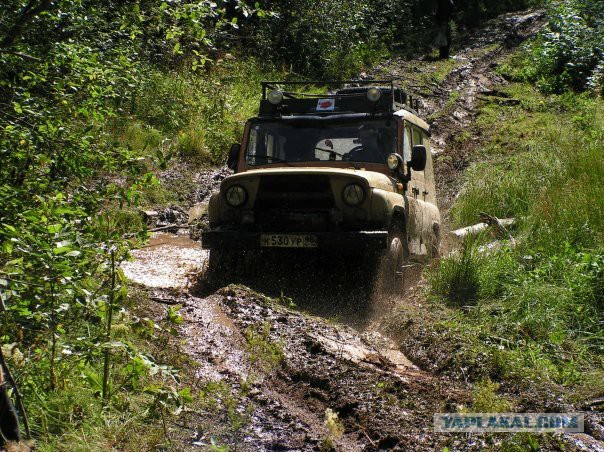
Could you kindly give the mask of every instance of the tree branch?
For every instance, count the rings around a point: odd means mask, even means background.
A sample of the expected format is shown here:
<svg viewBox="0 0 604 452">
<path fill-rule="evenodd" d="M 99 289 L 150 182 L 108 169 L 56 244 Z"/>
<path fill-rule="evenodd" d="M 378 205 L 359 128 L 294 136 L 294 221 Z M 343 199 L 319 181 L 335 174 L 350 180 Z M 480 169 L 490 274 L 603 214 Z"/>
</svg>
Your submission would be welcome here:
<svg viewBox="0 0 604 452">
<path fill-rule="evenodd" d="M 5 37 L 0 42 L 0 48 L 6 49 L 13 45 L 16 40 L 22 35 L 26 26 L 30 22 L 41 13 L 51 8 L 52 4 L 52 0 L 29 0 L 28 2 L 21 11 L 14 24 L 9 28 Z"/>
<path fill-rule="evenodd" d="M 23 425 L 25 430 L 27 439 L 31 439 L 31 433 L 27 413 L 24 406 L 23 401 L 23 397 L 7 364 L 4 358 L 1 346 L 0 348 L 0 374 L 3 368 L 4 369 L 7 380 L 14 390 L 15 400 L 19 408 L 20 413 L 23 421 Z"/>
<path fill-rule="evenodd" d="M 41 59 L 21 52 L 12 51 L 1 49 L 0 50 L 0 54 L 9 54 L 19 56 L 23 58 L 28 59 L 34 61 L 41 61 Z"/>
</svg>

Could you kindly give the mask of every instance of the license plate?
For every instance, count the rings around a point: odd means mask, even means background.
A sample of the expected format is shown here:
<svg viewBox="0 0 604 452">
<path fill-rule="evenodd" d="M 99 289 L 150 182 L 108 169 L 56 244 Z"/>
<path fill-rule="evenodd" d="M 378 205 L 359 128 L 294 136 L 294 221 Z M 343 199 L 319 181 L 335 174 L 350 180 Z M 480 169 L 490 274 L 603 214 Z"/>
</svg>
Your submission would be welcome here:
<svg viewBox="0 0 604 452">
<path fill-rule="evenodd" d="M 297 248 L 316 248 L 318 245 L 316 236 L 312 235 L 284 234 L 261 234 L 261 246 L 264 247 Z"/>
</svg>

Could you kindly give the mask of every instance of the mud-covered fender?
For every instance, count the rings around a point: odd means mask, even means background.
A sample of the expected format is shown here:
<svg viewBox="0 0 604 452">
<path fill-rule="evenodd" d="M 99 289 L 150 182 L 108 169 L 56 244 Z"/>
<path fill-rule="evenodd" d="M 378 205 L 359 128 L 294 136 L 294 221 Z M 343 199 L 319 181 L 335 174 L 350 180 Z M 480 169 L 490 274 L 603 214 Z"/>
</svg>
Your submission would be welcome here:
<svg viewBox="0 0 604 452">
<path fill-rule="evenodd" d="M 208 216 L 210 227 L 214 227 L 221 223 L 220 214 L 221 210 L 220 207 L 221 197 L 220 192 L 212 194 L 209 201 L 208 208 Z"/>
<path fill-rule="evenodd" d="M 401 226 L 405 227 L 406 215 L 405 199 L 401 194 L 394 192 L 375 188 L 372 190 L 371 209 L 371 220 L 376 223 L 381 223 L 384 228 L 390 228 L 393 224 L 395 212 L 398 212 L 396 219 L 403 218 L 403 223 Z"/>
<path fill-rule="evenodd" d="M 438 249 L 439 240 L 440 218 L 440 213 L 437 207 L 431 203 L 411 198 L 409 201 L 409 248 L 410 254 L 418 256 L 433 256 Z"/>
</svg>

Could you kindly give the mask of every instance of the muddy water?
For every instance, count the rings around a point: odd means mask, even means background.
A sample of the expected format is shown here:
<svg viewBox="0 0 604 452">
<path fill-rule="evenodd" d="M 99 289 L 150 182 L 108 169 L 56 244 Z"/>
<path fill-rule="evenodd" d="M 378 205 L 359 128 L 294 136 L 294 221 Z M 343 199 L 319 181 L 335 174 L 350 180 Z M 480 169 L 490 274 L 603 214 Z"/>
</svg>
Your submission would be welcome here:
<svg viewBox="0 0 604 452">
<path fill-rule="evenodd" d="M 201 249 L 200 243 L 192 240 L 186 234 L 154 233 L 148 244 L 132 252 L 134 260 L 123 263 L 122 268 L 127 278 L 136 283 L 152 288 L 184 288 L 194 282 L 198 273 L 202 270 L 208 258 L 208 252 Z"/>
</svg>

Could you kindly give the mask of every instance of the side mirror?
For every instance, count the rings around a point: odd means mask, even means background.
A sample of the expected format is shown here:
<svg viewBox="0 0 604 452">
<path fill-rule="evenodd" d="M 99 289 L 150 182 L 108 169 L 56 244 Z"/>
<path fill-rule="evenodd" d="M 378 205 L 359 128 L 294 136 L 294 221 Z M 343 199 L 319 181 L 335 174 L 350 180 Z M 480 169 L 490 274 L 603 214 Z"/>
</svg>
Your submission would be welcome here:
<svg viewBox="0 0 604 452">
<path fill-rule="evenodd" d="M 227 165 L 230 169 L 235 170 L 237 169 L 237 165 L 239 156 L 239 153 L 241 149 L 241 145 L 238 143 L 234 143 L 231 147 L 229 153 L 227 163 Z"/>
<path fill-rule="evenodd" d="M 427 151 L 425 145 L 415 145 L 412 149 L 412 154 L 410 163 L 408 162 L 411 169 L 415 171 L 422 171 L 425 169 L 427 160 Z"/>
</svg>

